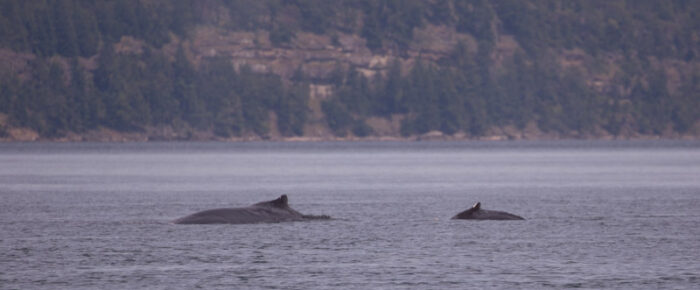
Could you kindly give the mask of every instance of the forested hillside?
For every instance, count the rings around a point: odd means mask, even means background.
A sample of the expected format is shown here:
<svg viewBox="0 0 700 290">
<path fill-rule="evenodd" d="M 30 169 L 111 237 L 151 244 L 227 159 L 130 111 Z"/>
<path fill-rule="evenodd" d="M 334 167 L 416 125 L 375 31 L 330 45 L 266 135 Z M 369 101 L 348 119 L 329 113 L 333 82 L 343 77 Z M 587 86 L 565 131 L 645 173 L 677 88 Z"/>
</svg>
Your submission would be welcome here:
<svg viewBox="0 0 700 290">
<path fill-rule="evenodd" d="M 540 0 L 352 0 L 267 0 L 32 0 L 0 0 L 0 140 L 122 140 L 106 133 L 142 140 L 249 139 L 390 137 L 407 138 L 438 136 L 445 138 L 634 138 L 638 137 L 697 138 L 700 134 L 700 0 L 590 0 L 568 1 Z"/>
</svg>

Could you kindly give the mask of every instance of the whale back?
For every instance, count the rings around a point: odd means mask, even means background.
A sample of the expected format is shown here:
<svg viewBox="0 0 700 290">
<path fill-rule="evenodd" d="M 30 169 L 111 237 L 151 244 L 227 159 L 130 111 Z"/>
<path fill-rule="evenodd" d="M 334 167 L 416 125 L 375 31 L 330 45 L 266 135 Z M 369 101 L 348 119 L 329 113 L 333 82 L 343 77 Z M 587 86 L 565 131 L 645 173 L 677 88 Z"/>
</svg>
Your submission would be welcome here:
<svg viewBox="0 0 700 290">
<path fill-rule="evenodd" d="M 482 220 L 525 220 L 521 217 L 516 215 L 501 211 L 485 210 L 481 209 L 481 205 L 479 201 L 470 208 L 466 210 L 455 215 L 452 219 L 459 219 Z"/>
<path fill-rule="evenodd" d="M 303 215 L 288 206 L 288 199 L 286 195 L 281 195 L 279 198 L 269 201 L 260 202 L 247 207 L 235 208 L 225 208 L 206 210 L 189 215 L 174 221 L 177 224 L 201 224 L 224 223 L 234 224 L 297 221 L 308 219 L 327 219 L 330 217 L 324 216 Z"/>
</svg>

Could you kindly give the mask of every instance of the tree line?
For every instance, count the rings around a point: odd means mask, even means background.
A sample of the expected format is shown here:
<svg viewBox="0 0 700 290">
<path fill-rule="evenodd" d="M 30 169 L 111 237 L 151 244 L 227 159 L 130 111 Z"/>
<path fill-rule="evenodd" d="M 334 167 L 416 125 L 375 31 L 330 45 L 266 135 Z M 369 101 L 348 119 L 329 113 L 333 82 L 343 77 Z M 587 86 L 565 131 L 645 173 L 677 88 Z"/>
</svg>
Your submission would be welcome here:
<svg viewBox="0 0 700 290">
<path fill-rule="evenodd" d="M 301 135 L 308 107 L 308 85 L 304 83 L 285 86 L 279 76 L 254 73 L 247 65 L 235 70 L 228 59 L 211 58 L 206 60 L 197 71 L 188 60 L 181 46 L 178 50 L 174 62 L 170 62 L 162 53 L 148 49 L 141 55 L 118 54 L 108 46 L 97 59 L 98 67 L 91 75 L 74 60 L 69 64 L 71 74 L 66 76 L 64 67 L 60 62 L 38 58 L 31 62 L 31 75 L 29 80 L 22 82 L 15 77 L 2 78 L 0 85 L 0 108 L 10 115 L 15 124 L 35 129 L 41 136 L 56 137 L 64 135 L 70 131 L 78 133 L 104 126 L 120 131 L 138 131 L 147 126 L 171 125 L 199 130 L 212 130 L 216 135 L 226 137 L 249 132 L 264 136 L 269 133 L 269 110 L 277 114 L 280 133 L 286 136 Z"/>
<path fill-rule="evenodd" d="M 300 74 L 287 81 L 275 75 L 254 73 L 248 66 L 235 69 L 228 58 L 206 58 L 196 68 L 180 46 L 173 58 L 160 49 L 173 38 L 187 39 L 195 25 L 213 25 L 232 30 L 269 30 L 270 40 L 276 46 L 286 46 L 300 30 L 336 38 L 338 33 L 356 34 L 365 39 L 368 48 L 378 53 L 392 51 L 401 58 L 410 47 L 414 29 L 428 25 L 445 25 L 475 37 L 479 51 L 468 51 L 466 43 L 459 43 L 451 54 L 436 63 L 418 60 L 408 72 L 396 61 L 384 72 L 368 78 L 353 68 L 339 69 L 324 81 L 333 86 L 333 96 L 321 104 L 329 127 L 338 135 L 366 136 L 374 133 L 364 120 L 371 117 L 405 116 L 400 129 L 403 135 L 421 134 L 435 129 L 450 134 L 462 131 L 474 136 L 484 135 L 489 127 L 511 125 L 522 128 L 532 121 L 543 131 L 566 132 L 591 132 L 600 128 L 617 135 L 625 130 L 659 135 L 670 127 L 677 132 L 691 131 L 700 114 L 697 62 L 700 1 L 687 0 L 656 1 L 646 0 L 589 1 L 383 0 L 270 0 L 264 1 L 230 0 L 223 1 L 107 0 L 14 1 L 0 0 L 0 48 L 35 55 L 23 77 L 10 70 L 0 72 L 0 112 L 8 115 L 13 125 L 31 127 L 43 136 L 52 137 L 104 127 L 125 131 L 141 130 L 147 126 L 169 125 L 211 131 L 220 136 L 234 136 L 249 133 L 265 136 L 270 130 L 269 111 L 277 114 L 277 127 L 284 136 L 301 135 L 308 118 L 308 81 Z M 611 86 L 603 91 L 593 89 L 582 69 L 565 69 L 552 60 L 559 50 L 578 48 L 595 59 L 611 53 L 623 56 Z M 498 65 L 491 61 L 498 35 L 511 34 L 521 47 L 510 60 Z M 691 65 L 674 91 L 668 90 L 669 76 L 658 64 L 666 59 Z M 113 45 L 124 36 L 130 36 L 145 42 L 142 54 L 116 53 Z M 95 68 L 81 65 L 79 59 L 94 58 Z"/>
<path fill-rule="evenodd" d="M 620 134 L 625 126 L 634 132 L 660 135 L 670 127 L 674 132 L 686 133 L 697 122 L 700 99 L 698 95 L 700 73 L 696 72 L 686 77 L 677 92 L 671 93 L 667 88 L 667 78 L 664 70 L 652 68 L 649 63 L 640 64 L 652 72 L 645 75 L 635 71 L 621 73 L 618 78 L 631 82 L 629 93 L 624 91 L 624 80 L 616 81 L 620 84 L 602 92 L 592 89 L 578 69 L 560 69 L 556 64 L 542 60 L 533 62 L 522 52 L 516 54 L 511 62 L 506 65 L 505 73 L 496 76 L 488 72 L 490 65 L 487 60 L 479 62 L 467 52 L 465 45 L 458 45 L 452 56 L 441 65 L 418 62 L 407 75 L 401 75 L 399 63 L 392 64 L 386 74 L 368 78 L 353 69 L 334 82 L 336 94 L 322 105 L 331 127 L 337 135 L 345 135 L 352 131 L 355 135 L 363 136 L 372 133 L 364 122 L 367 117 L 389 117 L 393 114 L 402 114 L 406 116 L 401 125 L 402 135 L 421 134 L 436 130 L 450 135 L 460 131 L 476 136 L 483 136 L 489 127 L 512 125 L 522 130 L 530 121 L 546 132 L 571 133 L 593 133 L 600 128 L 614 135 Z"/>
</svg>

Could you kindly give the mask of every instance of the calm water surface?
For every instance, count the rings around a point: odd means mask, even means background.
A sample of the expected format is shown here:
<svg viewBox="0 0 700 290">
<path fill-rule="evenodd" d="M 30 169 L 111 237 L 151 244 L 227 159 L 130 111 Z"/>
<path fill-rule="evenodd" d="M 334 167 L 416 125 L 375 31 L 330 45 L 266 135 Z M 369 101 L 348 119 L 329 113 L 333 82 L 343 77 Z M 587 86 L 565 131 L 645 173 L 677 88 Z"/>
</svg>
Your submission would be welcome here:
<svg viewBox="0 0 700 290">
<path fill-rule="evenodd" d="M 0 144 L 0 289 L 130 289 L 217 288 L 337 289 L 407 288 L 411 289 L 520 288 L 656 288 L 697 289 L 700 282 L 700 143 L 696 142 L 578 142 L 362 143 L 238 143 L 54 144 Z M 242 206 L 274 198 L 287 193 L 292 207 L 306 214 L 329 214 L 334 220 L 275 224 L 187 226 L 170 224 L 171 220 L 203 209 Z M 478 201 L 487 209 L 503 210 L 526 217 L 526 221 L 456 221 L 449 218 Z"/>
</svg>

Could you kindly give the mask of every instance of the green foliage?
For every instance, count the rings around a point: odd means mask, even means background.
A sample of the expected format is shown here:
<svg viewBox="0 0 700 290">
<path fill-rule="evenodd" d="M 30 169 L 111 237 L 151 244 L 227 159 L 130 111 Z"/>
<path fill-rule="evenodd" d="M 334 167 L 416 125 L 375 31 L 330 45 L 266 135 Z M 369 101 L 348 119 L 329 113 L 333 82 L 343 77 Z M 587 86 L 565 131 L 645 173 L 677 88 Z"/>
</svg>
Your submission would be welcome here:
<svg viewBox="0 0 700 290">
<path fill-rule="evenodd" d="M 118 41 L 122 36 L 127 35 L 142 39 L 151 45 L 159 47 L 169 41 L 169 31 L 183 36 L 187 28 L 196 22 L 192 7 L 195 2 L 191 0 L 175 1 L 156 1 L 152 3 L 136 0 L 115 1 L 103 0 L 96 1 L 78 0 L 69 0 L 51 1 L 47 0 L 27 1 L 0 0 L 0 45 L 19 51 L 30 51 L 41 56 L 51 56 L 56 54 L 68 57 L 80 56 L 89 57 L 97 53 L 100 40 L 111 42 Z"/>
<path fill-rule="evenodd" d="M 361 120 L 357 120 L 353 123 L 352 130 L 353 134 L 356 136 L 361 137 L 365 137 L 370 135 L 373 133 L 373 129 L 363 121 Z"/>
<path fill-rule="evenodd" d="M 435 130 L 448 134 L 464 132 L 474 136 L 484 135 L 489 127 L 512 125 L 520 129 L 533 122 L 544 131 L 566 133 L 570 132 L 591 133 L 599 127 L 607 129 L 614 134 L 618 134 L 623 126 L 636 126 L 636 131 L 649 134 L 662 134 L 669 124 L 679 132 L 686 132 L 697 120 L 698 105 L 697 96 L 697 74 L 687 79 L 680 94 L 670 94 L 666 88 L 667 81 L 665 73 L 659 71 L 649 74 L 643 82 L 637 82 L 629 95 L 605 98 L 588 86 L 582 73 L 574 69 L 569 70 L 560 68 L 557 63 L 521 52 L 516 53 L 511 62 L 506 63 L 504 72 L 493 76 L 478 60 L 479 55 L 469 54 L 465 45 L 459 44 L 449 59 L 439 67 L 418 61 L 406 75 L 402 75 L 397 65 L 392 65 L 385 76 L 375 76 L 371 81 L 352 69 L 336 85 L 334 98 L 324 103 L 324 111 L 328 116 L 329 125 L 337 135 L 344 136 L 350 127 L 357 136 L 361 131 L 354 125 L 367 116 L 388 117 L 393 114 L 407 114 L 400 127 L 403 135 L 422 134 Z M 629 98 L 633 106 L 626 105 L 625 98 Z"/>
<path fill-rule="evenodd" d="M 277 75 L 256 73 L 246 65 L 235 70 L 230 58 L 203 58 L 194 66 L 185 47 L 160 49 L 173 39 L 187 40 L 196 25 L 213 25 L 232 30 L 267 31 L 273 46 L 288 46 L 301 31 L 330 36 L 335 46 L 340 45 L 342 33 L 361 35 L 371 50 L 406 58 L 411 50 L 414 30 L 430 25 L 443 25 L 474 37 L 476 43 L 459 42 L 452 53 L 436 62 L 419 60 L 409 68 L 396 61 L 380 73 L 368 78 L 355 68 L 344 70 L 341 65 L 324 81 L 334 86 L 334 95 L 321 104 L 329 126 L 336 135 L 368 136 L 374 133 L 364 120 L 402 114 L 402 135 L 422 134 L 436 129 L 447 134 L 485 135 L 491 126 L 514 126 L 521 129 L 534 122 L 543 131 L 591 133 L 601 127 L 616 135 L 628 130 L 650 134 L 663 134 L 670 128 L 680 133 L 692 131 L 700 114 L 700 76 L 695 69 L 699 44 L 697 15 L 700 1 L 639 1 L 463 0 L 361 0 L 357 1 L 289 0 L 247 1 L 88 0 L 34 1 L 0 0 L 0 48 L 36 55 L 22 76 L 11 70 L 0 72 L 0 112 L 9 115 L 13 125 L 27 126 L 47 137 L 58 137 L 70 131 L 79 132 L 104 126 L 127 132 L 157 125 L 187 126 L 226 137 L 250 133 L 265 136 L 269 133 L 270 112 L 275 112 L 280 133 L 285 136 L 302 135 L 308 119 L 309 83 L 300 71 L 285 82 Z M 565 69 L 552 58 L 557 52 L 577 48 L 598 59 L 620 55 L 620 69 L 610 87 L 602 91 L 590 86 L 590 67 Z M 515 55 L 492 62 L 497 36 L 510 35 L 516 39 Z M 116 53 L 113 46 L 126 35 L 144 41 L 143 54 Z M 685 69 L 680 76 L 668 75 L 663 66 L 668 63 L 682 63 Z"/>
<path fill-rule="evenodd" d="M 343 136 L 347 135 L 348 129 L 353 123 L 353 118 L 348 111 L 344 104 L 334 98 L 330 100 L 322 102 L 322 109 L 326 117 L 327 122 L 330 128 L 335 134 L 339 136 Z"/>
<path fill-rule="evenodd" d="M 334 10 L 337 4 L 333 1 L 321 0 L 302 0 L 295 3 L 300 12 L 301 29 L 318 34 L 324 34 L 331 24 L 332 20 L 329 16 L 334 14 Z"/>
<path fill-rule="evenodd" d="M 413 29 L 422 26 L 428 9 L 428 3 L 424 1 L 414 0 L 381 0 L 377 1 L 362 1 L 361 5 L 365 16 L 364 23 L 362 30 L 362 36 L 367 39 L 367 45 L 370 49 L 375 50 L 382 48 L 385 41 L 402 50 L 406 50 L 413 37 Z"/>
<path fill-rule="evenodd" d="M 489 42 L 493 41 L 494 35 L 491 26 L 496 14 L 490 2 L 483 0 L 479 1 L 455 1 L 454 4 L 455 13 L 457 17 L 455 25 L 458 31 L 472 34 L 480 41 L 484 41 Z M 439 19 L 451 19 L 448 17 L 444 17 L 444 16 Z M 513 3 L 517 5 L 519 3 Z"/>
<path fill-rule="evenodd" d="M 254 73 L 247 67 L 242 67 L 238 73 L 227 59 L 215 58 L 205 60 L 200 69 L 196 71 L 188 60 L 182 46 L 178 49 L 174 62 L 170 62 L 162 53 L 148 49 L 141 55 L 116 54 L 111 46 L 107 46 L 97 59 L 98 66 L 91 76 L 74 60 L 70 62 L 70 68 L 66 69 L 59 62 L 47 62 L 41 57 L 32 62 L 32 76 L 28 81 L 20 82 L 15 78 L 3 78 L 0 82 L 0 112 L 9 114 L 14 124 L 35 129 L 44 137 L 59 137 L 70 131 L 78 132 L 103 126 L 122 131 L 139 131 L 150 125 L 175 125 L 185 123 L 202 130 L 210 129 L 216 134 L 223 137 L 236 136 L 249 132 L 264 136 L 268 133 L 268 112 L 275 111 L 279 117 L 280 129 L 283 135 L 302 135 L 307 113 L 308 86 L 285 87 L 278 76 Z"/>
<path fill-rule="evenodd" d="M 275 26 L 269 33 L 269 38 L 272 44 L 276 46 L 280 46 L 284 44 L 288 43 L 294 38 L 294 34 L 290 28 L 283 26 Z"/>
<path fill-rule="evenodd" d="M 552 1 L 544 0 L 512 1 L 501 0 L 493 2 L 493 7 L 502 23 L 506 33 L 514 35 L 529 54 L 548 48 L 566 48 L 581 47 L 589 53 L 595 55 L 602 51 L 622 52 L 628 54 L 635 52 L 642 56 L 693 58 L 697 51 L 697 40 L 685 37 L 696 25 L 694 19 L 700 6 L 700 2 L 679 0 L 673 1 L 656 1 L 652 0 L 632 1 Z"/>
<path fill-rule="evenodd" d="M 280 133 L 284 136 L 300 136 L 304 133 L 303 128 L 307 120 L 308 110 L 308 98 L 309 94 L 307 85 L 303 83 L 289 89 L 285 95 L 281 95 L 277 101 L 277 105 L 276 110 L 278 118 L 277 122 Z"/>
<path fill-rule="evenodd" d="M 700 2 L 680 0 L 663 1 L 645 0 L 631 2 L 623 0 L 611 1 L 578 0 L 574 1 L 526 0 L 521 1 L 451 0 L 428 1 L 414 0 L 370 0 L 348 1 L 298 0 L 290 1 L 272 0 L 262 1 L 230 0 L 215 4 L 192 0 L 171 1 L 161 0 L 89 1 L 85 0 L 29 1 L 0 0 L 0 45 L 19 51 L 31 51 L 39 55 L 90 56 L 96 53 L 100 41 L 115 42 L 126 34 L 144 40 L 154 47 L 159 47 L 169 41 L 169 32 L 184 37 L 190 28 L 199 23 L 228 23 L 230 28 L 246 30 L 268 29 L 273 45 L 288 43 L 299 29 L 319 34 L 333 34 L 338 30 L 346 32 L 358 32 L 365 38 L 370 49 L 407 49 L 413 37 L 413 30 L 427 23 L 453 26 L 460 32 L 471 33 L 479 42 L 493 42 L 500 22 L 503 33 L 513 35 L 528 54 L 540 53 L 548 48 L 567 48 L 580 47 L 594 55 L 603 52 L 637 53 L 641 56 L 674 57 L 689 61 L 698 56 L 697 13 L 700 9 Z M 227 19 L 203 13 L 210 5 L 223 5 L 229 11 Z"/>
</svg>

